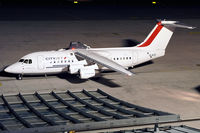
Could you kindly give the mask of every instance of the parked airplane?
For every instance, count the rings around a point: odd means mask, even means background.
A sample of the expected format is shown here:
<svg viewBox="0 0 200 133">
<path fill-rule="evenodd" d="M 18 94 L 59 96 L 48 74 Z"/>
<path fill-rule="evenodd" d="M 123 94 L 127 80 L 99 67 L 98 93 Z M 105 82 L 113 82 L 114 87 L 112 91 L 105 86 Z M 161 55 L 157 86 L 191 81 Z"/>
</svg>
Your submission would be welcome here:
<svg viewBox="0 0 200 133">
<path fill-rule="evenodd" d="M 28 54 L 23 57 L 17 62 L 7 67 L 4 71 L 10 73 L 17 74 L 17 79 L 21 80 L 24 75 L 32 75 L 51 74 L 55 74 L 65 72 L 72 74 L 78 74 L 81 79 L 87 79 L 95 76 L 96 72 L 103 69 L 110 69 L 130 76 L 134 74 L 127 69 L 134 66 L 145 62 L 165 55 L 165 50 L 172 35 L 175 28 L 178 27 L 191 29 L 195 29 L 193 27 L 181 24 L 177 21 L 170 21 L 162 20 L 164 21 L 159 21 L 144 41 L 138 45 L 133 47 L 104 48 L 91 48 L 88 46 L 79 42 L 71 42 L 69 48 L 65 49 L 60 49 L 56 51 L 50 51 L 36 52 Z"/>
</svg>

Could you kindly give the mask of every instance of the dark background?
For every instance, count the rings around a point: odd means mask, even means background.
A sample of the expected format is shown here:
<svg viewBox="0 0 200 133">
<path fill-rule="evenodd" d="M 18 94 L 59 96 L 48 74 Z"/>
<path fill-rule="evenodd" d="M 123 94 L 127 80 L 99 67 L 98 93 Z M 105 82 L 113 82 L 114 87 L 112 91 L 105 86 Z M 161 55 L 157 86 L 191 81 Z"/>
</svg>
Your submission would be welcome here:
<svg viewBox="0 0 200 133">
<path fill-rule="evenodd" d="M 0 2 L 2 7 L 3 6 L 23 6 L 27 7 L 28 6 L 36 7 L 43 6 L 67 6 L 74 5 L 74 1 L 78 1 L 78 4 L 81 5 L 85 5 L 89 6 L 96 5 L 106 5 L 119 6 L 123 5 L 140 6 L 152 6 L 152 1 L 158 2 L 157 3 L 157 5 L 165 7 L 168 6 L 195 6 L 199 5 L 199 1 L 197 0 L 1 0 Z"/>
<path fill-rule="evenodd" d="M 142 19 L 157 19 L 157 18 L 161 19 L 165 18 L 166 19 L 172 19 L 177 18 L 183 19 L 191 18 L 195 19 L 200 17 L 200 7 L 199 0 L 76 0 L 79 2 L 75 4 L 73 0 L 0 0 L 0 20 L 119 20 Z M 151 3 L 156 1 L 156 4 Z"/>
</svg>

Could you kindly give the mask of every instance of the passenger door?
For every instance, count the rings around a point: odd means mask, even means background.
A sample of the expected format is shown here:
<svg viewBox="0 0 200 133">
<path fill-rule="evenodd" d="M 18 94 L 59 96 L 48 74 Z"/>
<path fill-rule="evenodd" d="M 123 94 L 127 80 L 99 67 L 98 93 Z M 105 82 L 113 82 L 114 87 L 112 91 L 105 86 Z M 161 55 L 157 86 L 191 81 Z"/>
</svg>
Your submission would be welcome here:
<svg viewBox="0 0 200 133">
<path fill-rule="evenodd" d="M 41 70 L 45 68 L 44 63 L 44 57 L 40 55 L 40 57 L 39 55 L 37 60 L 38 68 L 39 69 Z"/>
<path fill-rule="evenodd" d="M 132 56 L 132 64 L 135 65 L 137 63 L 138 57 L 137 51 L 133 51 Z"/>
</svg>

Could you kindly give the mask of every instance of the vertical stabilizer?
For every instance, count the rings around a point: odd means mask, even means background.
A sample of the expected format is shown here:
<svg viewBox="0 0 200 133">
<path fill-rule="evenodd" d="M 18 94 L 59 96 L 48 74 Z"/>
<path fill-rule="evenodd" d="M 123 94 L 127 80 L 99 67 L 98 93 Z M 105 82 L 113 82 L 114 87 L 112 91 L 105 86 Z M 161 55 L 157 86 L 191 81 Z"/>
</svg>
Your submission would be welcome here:
<svg viewBox="0 0 200 133">
<path fill-rule="evenodd" d="M 147 37 L 141 44 L 137 45 L 137 47 L 146 48 L 152 50 L 150 49 L 155 50 L 165 50 L 173 34 L 175 28 L 178 27 L 183 28 L 194 29 L 195 27 L 188 26 L 183 24 L 181 24 L 177 21 L 167 21 L 163 20 L 165 21 L 159 21 Z"/>
</svg>

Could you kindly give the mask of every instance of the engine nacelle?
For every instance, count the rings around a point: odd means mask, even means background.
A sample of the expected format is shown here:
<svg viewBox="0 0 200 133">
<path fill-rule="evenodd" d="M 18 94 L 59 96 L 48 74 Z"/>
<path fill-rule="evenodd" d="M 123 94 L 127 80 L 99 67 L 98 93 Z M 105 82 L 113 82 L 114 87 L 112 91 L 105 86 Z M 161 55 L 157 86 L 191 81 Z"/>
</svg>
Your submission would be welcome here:
<svg viewBox="0 0 200 133">
<path fill-rule="evenodd" d="M 70 65 L 68 68 L 68 70 L 70 74 L 74 74 L 78 73 L 79 69 L 83 67 L 83 65 Z"/>
<path fill-rule="evenodd" d="M 89 66 L 85 66 L 79 70 L 80 78 L 83 79 L 87 79 L 95 76 L 95 69 L 98 69 L 98 66 L 96 64 Z"/>
<path fill-rule="evenodd" d="M 71 74 L 75 74 L 78 73 L 79 69 L 84 67 L 84 65 L 88 65 L 87 64 L 86 60 L 81 60 L 83 61 L 78 61 L 78 63 L 74 64 L 70 64 L 68 68 L 68 72 Z"/>
<path fill-rule="evenodd" d="M 80 78 L 83 79 L 87 79 L 95 76 L 95 70 L 93 69 L 81 68 L 79 72 L 80 72 Z"/>
</svg>

